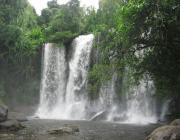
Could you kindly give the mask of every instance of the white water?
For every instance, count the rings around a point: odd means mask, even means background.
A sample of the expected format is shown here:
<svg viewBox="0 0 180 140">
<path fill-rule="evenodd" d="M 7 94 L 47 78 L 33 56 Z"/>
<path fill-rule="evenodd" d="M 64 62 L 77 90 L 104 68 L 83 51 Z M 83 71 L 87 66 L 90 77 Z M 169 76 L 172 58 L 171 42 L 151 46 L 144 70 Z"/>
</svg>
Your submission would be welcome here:
<svg viewBox="0 0 180 140">
<path fill-rule="evenodd" d="M 170 99 L 166 100 L 165 100 L 162 106 L 162 108 L 160 116 L 160 121 L 165 121 L 167 113 L 168 113 L 169 109 L 169 105 L 171 101 Z"/>
<path fill-rule="evenodd" d="M 77 37 L 72 44 L 72 52 L 69 57 L 64 47 L 58 47 L 54 44 L 46 44 L 44 48 L 44 52 L 42 68 L 43 72 L 42 75 L 40 97 L 40 104 L 36 114 L 39 118 L 46 119 L 59 119 L 74 120 L 93 119 L 95 118 L 102 119 L 106 118 L 107 121 L 116 121 L 124 123 L 135 123 L 142 124 L 155 123 L 157 120 L 155 106 L 154 101 L 152 97 L 155 91 L 154 86 L 152 81 L 146 78 L 143 78 L 138 86 L 134 86 L 129 88 L 126 92 L 127 96 L 123 98 L 124 102 L 122 103 L 117 102 L 118 98 L 117 94 L 115 90 L 115 86 L 117 77 L 116 73 L 113 74 L 112 79 L 101 87 L 99 95 L 99 99 L 95 101 L 89 101 L 86 89 L 87 80 L 87 76 L 90 63 L 90 56 L 94 39 L 94 35 L 90 34 Z M 126 82 L 123 84 L 127 84 Z"/>
<path fill-rule="evenodd" d="M 59 48 L 54 44 L 46 44 L 44 48 L 43 64 L 42 68 L 42 78 L 41 82 L 40 99 L 40 104 L 37 113 L 38 116 L 43 118 L 48 116 L 49 114 L 54 108 L 57 104 L 57 102 L 60 96 L 64 97 L 63 96 L 65 93 L 65 78 L 66 80 L 65 73 L 66 69 L 65 52 L 64 48 Z M 64 98 L 60 99 L 63 100 L 63 99 Z"/>
<path fill-rule="evenodd" d="M 91 34 L 89 35 L 80 36 L 74 40 L 72 45 L 73 51 L 69 64 L 66 59 L 65 49 L 56 47 L 52 44 L 46 44 L 44 51 L 44 62 L 42 67 L 43 69 L 41 89 L 40 93 L 41 95 L 40 100 L 40 104 L 38 110 L 36 114 L 39 118 L 48 119 L 70 119 L 72 120 L 85 119 L 87 98 L 85 89 L 87 78 L 87 74 L 89 65 L 90 55 L 94 38 L 94 35 Z M 67 64 L 69 67 L 69 72 L 67 69 Z"/>
<path fill-rule="evenodd" d="M 94 38 L 94 37 L 91 33 L 90 35 L 82 36 L 80 36 L 74 40 L 73 45 L 75 47 L 74 52 L 72 58 L 69 63 L 69 68 L 70 70 L 69 75 L 66 92 L 66 104 L 67 108 L 66 112 L 67 114 L 67 118 L 80 119 L 85 119 L 85 110 L 87 102 L 87 96 L 85 88 L 87 80 L 87 75 L 89 66 L 90 56 L 91 51 Z"/>
<path fill-rule="evenodd" d="M 158 119 L 157 120 L 156 111 L 156 106 L 155 101 L 152 96 L 155 92 L 154 86 L 153 82 L 146 77 L 147 78 L 144 77 L 140 82 L 138 86 L 133 86 L 128 89 L 125 94 L 127 96 L 122 100 L 127 100 L 123 103 L 118 104 L 115 99 L 117 98 L 117 96 L 115 92 L 115 80 L 116 74 L 114 74 L 111 81 L 110 81 L 106 87 L 106 88 L 101 87 L 100 100 L 101 104 L 105 107 L 101 110 L 105 110 L 108 112 L 107 115 L 107 121 L 117 121 L 121 123 L 139 124 L 143 124 L 156 123 Z M 123 107 L 126 106 L 126 108 Z"/>
<path fill-rule="evenodd" d="M 124 122 L 127 123 L 133 123 L 144 124 L 155 123 L 157 122 L 156 109 L 155 102 L 153 98 L 152 97 L 155 91 L 154 90 L 154 86 L 153 82 L 148 79 L 142 79 L 139 85 L 134 87 L 131 89 L 130 90 L 128 95 L 127 93 L 127 110 L 125 113 L 125 114 L 127 118 Z"/>
</svg>

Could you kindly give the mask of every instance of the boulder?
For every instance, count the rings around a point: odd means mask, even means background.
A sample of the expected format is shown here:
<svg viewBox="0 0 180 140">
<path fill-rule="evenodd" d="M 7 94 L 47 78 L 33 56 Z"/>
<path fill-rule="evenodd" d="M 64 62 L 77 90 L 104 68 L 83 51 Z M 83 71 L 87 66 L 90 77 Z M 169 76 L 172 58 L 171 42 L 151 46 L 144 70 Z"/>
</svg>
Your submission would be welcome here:
<svg viewBox="0 0 180 140">
<path fill-rule="evenodd" d="M 73 134 L 73 129 L 69 127 L 61 127 L 63 128 L 53 129 L 48 131 L 49 134 L 60 135 Z"/>
<path fill-rule="evenodd" d="M 174 121 L 169 125 L 166 125 L 158 128 L 153 131 L 145 140 L 180 140 L 180 120 L 178 119 Z"/>
<path fill-rule="evenodd" d="M 175 119 L 177 120 L 172 121 L 170 125 L 179 126 L 180 126 L 180 119 Z"/>
<path fill-rule="evenodd" d="M 49 130 L 48 133 L 54 135 L 71 135 L 77 133 L 75 132 L 79 132 L 79 128 L 77 126 L 73 125 L 66 125 L 68 124 L 64 125 L 65 126 L 60 128 Z"/>
<path fill-rule="evenodd" d="M 64 127 L 68 127 L 72 129 L 74 134 L 75 131 L 76 132 L 80 132 L 79 127 L 75 125 L 69 124 L 65 124 Z"/>
<path fill-rule="evenodd" d="M 8 107 L 3 104 L 0 104 L 0 122 L 6 121 L 8 116 Z"/>
<path fill-rule="evenodd" d="M 10 120 L 0 123 L 0 131 L 17 131 L 24 128 L 25 127 L 21 125 L 21 123 L 16 120 Z"/>
</svg>

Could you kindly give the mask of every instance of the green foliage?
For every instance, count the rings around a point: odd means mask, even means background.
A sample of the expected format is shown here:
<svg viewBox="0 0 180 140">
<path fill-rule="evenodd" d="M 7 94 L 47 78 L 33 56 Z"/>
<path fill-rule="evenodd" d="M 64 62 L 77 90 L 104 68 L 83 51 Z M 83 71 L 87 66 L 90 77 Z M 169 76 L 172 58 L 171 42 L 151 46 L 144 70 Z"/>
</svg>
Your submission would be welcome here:
<svg viewBox="0 0 180 140">
<path fill-rule="evenodd" d="M 36 15 L 34 10 L 29 4 L 26 0 L 19 0 L 13 1 L 15 0 L 11 0 L 7 1 L 2 1 L 0 4 L 0 9 L 1 7 L 0 14 L 0 20 L 1 18 L 0 27 L 0 55 L 1 59 L 5 59 L 10 63 L 22 62 L 23 61 L 25 57 L 33 55 L 37 52 L 36 50 L 37 46 L 41 46 L 44 41 L 44 36 L 42 31 L 39 26 L 38 28 L 37 21 L 37 15 Z"/>
<path fill-rule="evenodd" d="M 157 92 L 161 94 L 163 90 L 176 95 L 179 87 L 178 79 L 179 75 L 178 76 L 178 71 L 180 71 L 179 62 L 180 56 L 179 58 L 180 46 L 180 32 L 179 28 L 180 22 L 179 16 L 180 12 L 180 8 L 176 0 L 172 1 L 168 1 L 164 0 L 151 2 L 152 1 L 146 0 L 137 2 L 132 0 L 125 6 L 129 12 L 126 12 L 122 11 L 122 16 L 126 15 L 127 19 L 125 18 L 122 20 L 131 24 L 132 23 L 129 27 L 131 28 L 124 28 L 127 30 L 122 30 L 119 27 L 119 32 L 123 34 L 129 37 L 127 41 L 129 43 L 123 44 L 129 48 L 129 53 L 126 54 L 129 55 L 132 53 L 137 53 L 143 50 L 143 59 L 139 59 L 139 56 L 137 56 L 139 61 L 135 66 L 137 72 L 141 74 L 145 72 L 149 72 L 153 78 L 156 84 Z M 135 7 L 136 10 L 130 10 Z M 173 73 L 177 73 L 177 75 L 171 74 Z M 134 15 L 130 12 L 133 11 Z"/>
<path fill-rule="evenodd" d="M 58 6 L 57 1 L 53 0 L 53 1 L 48 2 L 48 8 L 43 10 L 42 13 L 41 17 L 39 19 L 40 24 L 45 28 L 46 40 L 48 42 L 58 43 L 62 43 L 66 44 L 68 41 L 68 43 L 81 32 L 81 22 L 82 8 L 80 8 L 80 5 L 78 0 L 72 0 L 68 3 L 65 5 L 59 5 Z"/>
<path fill-rule="evenodd" d="M 90 71 L 88 75 L 88 92 L 90 93 L 90 97 L 95 98 L 98 96 L 99 90 L 102 85 L 103 84 L 107 82 L 109 80 L 111 80 L 113 73 L 112 69 L 110 69 L 112 68 L 108 66 L 110 65 L 95 64 Z"/>
<path fill-rule="evenodd" d="M 115 0 L 111 1 L 107 0 L 102 0 L 100 3 L 100 8 L 97 12 L 93 9 L 89 9 L 88 14 L 86 18 L 86 24 L 85 29 L 89 32 L 95 32 L 97 39 L 96 48 L 98 49 L 100 58 L 99 65 L 106 65 L 117 71 L 123 72 L 123 68 L 127 67 L 131 70 L 133 77 L 132 81 L 137 81 L 141 78 L 143 74 L 148 74 L 154 80 L 157 90 L 157 94 L 166 96 L 169 95 L 177 96 L 180 89 L 179 73 L 180 69 L 180 27 L 180 4 L 178 0 L 170 0 L 172 1 L 164 0 L 157 0 L 153 1 L 149 0 L 131 0 L 127 1 Z M 100 81 L 103 75 L 100 75 L 96 72 L 92 75 L 96 81 Z M 92 73 L 98 69 L 96 68 L 92 68 Z M 99 71 L 101 71 L 100 67 Z"/>
<path fill-rule="evenodd" d="M 88 11 L 87 16 L 85 21 L 86 23 L 85 30 L 87 30 L 87 32 L 94 32 L 97 41 L 95 47 L 96 50 L 98 50 L 99 59 L 99 63 L 90 70 L 90 89 L 90 93 L 92 94 L 96 93 L 97 94 L 99 89 L 102 84 L 107 82 L 107 81 L 111 80 L 113 73 L 116 72 L 118 73 L 119 77 L 121 77 L 122 70 L 124 67 L 124 62 L 119 60 L 124 57 L 121 50 L 122 46 L 122 44 L 119 39 L 117 35 L 116 22 L 118 17 L 117 14 L 119 8 L 124 4 L 123 1 L 119 0 L 115 0 L 111 1 L 107 0 L 104 0 L 100 2 L 100 7 L 97 11 L 97 12 L 93 9 L 88 9 Z"/>
<path fill-rule="evenodd" d="M 49 41 L 47 42 L 50 42 L 55 43 L 53 42 L 61 43 L 62 42 L 66 44 L 66 43 L 70 44 L 73 39 L 78 35 L 75 33 L 74 34 L 69 31 L 64 31 L 66 32 L 57 32 L 50 36 L 49 37 Z"/>
<path fill-rule="evenodd" d="M 39 56 L 39 47 L 43 44 L 45 39 L 43 31 L 37 24 L 37 16 L 34 9 L 30 5 L 27 0 L 0 0 L 0 69 L 0 75 L 1 73 L 0 82 L 0 99 L 10 99 L 14 100 L 15 95 L 20 96 L 25 93 L 28 89 L 25 85 L 27 81 L 31 81 L 35 80 L 37 81 L 40 72 L 37 65 L 40 66 L 39 61 L 36 57 Z M 29 90 L 29 96 L 32 91 L 35 87 L 31 86 L 31 90 Z M 19 89 L 23 89 L 18 94 Z M 37 91 L 33 94 L 37 93 Z"/>
<path fill-rule="evenodd" d="M 37 48 L 35 47 L 40 46 L 45 42 L 45 36 L 41 28 L 37 26 L 37 27 L 31 29 L 33 30 L 31 30 L 27 32 L 26 31 L 26 36 L 28 39 L 30 43 L 30 46 Z"/>
</svg>

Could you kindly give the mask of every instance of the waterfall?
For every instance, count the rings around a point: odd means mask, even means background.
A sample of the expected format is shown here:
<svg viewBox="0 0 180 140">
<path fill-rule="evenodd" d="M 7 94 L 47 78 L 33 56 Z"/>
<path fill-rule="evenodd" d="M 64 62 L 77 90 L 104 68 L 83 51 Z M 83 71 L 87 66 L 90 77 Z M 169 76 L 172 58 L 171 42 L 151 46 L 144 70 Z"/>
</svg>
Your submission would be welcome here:
<svg viewBox="0 0 180 140">
<path fill-rule="evenodd" d="M 54 44 L 46 44 L 44 48 L 44 52 L 43 63 L 42 67 L 43 71 L 41 82 L 40 100 L 40 104 L 36 114 L 39 118 L 48 119 L 72 119 L 76 120 L 81 119 L 85 119 L 87 99 L 87 95 L 85 89 L 87 80 L 87 76 L 90 60 L 90 55 L 94 39 L 94 35 L 90 34 L 91 35 L 83 35 L 78 37 L 73 41 L 72 46 L 73 52 L 69 62 L 66 57 L 67 55 L 64 47 L 58 47 Z"/>
<path fill-rule="evenodd" d="M 56 105 L 59 98 L 59 97 L 63 97 L 63 96 L 65 93 L 65 86 L 66 80 L 65 82 L 66 77 L 65 74 L 66 68 L 65 53 L 65 49 L 60 47 L 58 47 L 54 44 L 49 44 L 51 43 L 47 44 L 46 44 L 43 51 L 44 53 L 43 57 L 42 70 L 42 75 L 40 93 L 40 104 L 37 112 L 38 116 L 43 118 L 47 116 L 49 116 L 49 114 Z M 60 99 L 63 100 L 63 99 L 64 98 Z"/>
<path fill-rule="evenodd" d="M 130 123 L 138 123 L 142 124 L 155 123 L 157 122 L 156 110 L 155 101 L 152 96 L 154 95 L 155 91 L 153 81 L 149 80 L 149 78 L 145 77 L 140 81 L 140 82 L 138 86 L 130 87 L 132 88 L 128 91 L 127 98 L 127 109 L 125 113 L 126 118 L 127 116 L 127 120 L 125 120 L 125 122 Z"/>
<path fill-rule="evenodd" d="M 126 97 L 122 100 L 127 100 L 124 102 L 116 103 L 117 97 L 117 93 L 115 93 L 115 80 L 116 74 L 114 74 L 111 81 L 107 83 L 110 85 L 105 88 L 102 89 L 104 89 L 102 93 L 100 93 L 100 101 L 103 105 L 105 104 L 104 108 L 101 110 L 105 110 L 107 113 L 106 120 L 111 121 L 117 121 L 123 123 L 144 124 L 155 123 L 157 122 L 156 109 L 156 105 L 153 96 L 155 92 L 153 81 L 150 80 L 148 76 L 144 76 L 142 80 L 140 81 L 139 85 L 130 86 L 125 92 Z M 127 82 L 124 82 L 124 84 L 127 84 Z M 126 79 L 127 77 L 123 78 Z M 126 85 L 122 85 L 125 86 L 127 86 Z"/>
<path fill-rule="evenodd" d="M 84 119 L 85 117 L 85 110 L 87 102 L 87 97 L 86 90 L 85 86 L 86 86 L 88 70 L 90 62 L 90 55 L 93 43 L 94 36 L 91 33 L 90 35 L 82 36 L 80 36 L 74 40 L 73 45 L 75 48 L 73 52 L 74 52 L 71 59 L 69 63 L 69 68 L 70 70 L 69 75 L 66 92 L 66 103 L 68 107 L 66 113 L 67 111 L 67 118 L 80 119 Z"/>
<path fill-rule="evenodd" d="M 124 76 L 124 81 L 121 86 L 122 90 L 124 86 L 128 87 L 123 95 L 118 95 L 116 90 L 117 74 L 115 71 L 111 80 L 108 81 L 101 86 L 99 94 L 99 98 L 95 100 L 91 100 L 88 96 L 87 89 L 87 77 L 90 64 L 90 58 L 92 50 L 94 35 L 91 34 L 87 35 L 82 35 L 74 39 L 71 47 L 68 51 L 64 46 L 55 44 L 49 43 L 44 46 L 43 54 L 42 73 L 41 82 L 40 99 L 40 103 L 36 114 L 39 118 L 46 119 L 56 119 L 81 120 L 86 119 L 95 120 L 99 120 L 116 121 L 126 123 L 140 123 L 144 124 L 156 122 L 156 114 L 154 102 L 153 95 L 155 91 L 153 83 L 147 76 L 143 77 L 138 86 L 130 86 L 126 80 L 129 80 L 128 73 L 127 69 Z M 121 102 L 119 99 L 120 96 Z"/>
<path fill-rule="evenodd" d="M 121 105 L 117 103 L 118 98 L 115 89 L 116 88 L 115 85 L 117 78 L 117 73 L 115 72 L 112 77 L 112 79 L 105 84 L 106 86 L 103 85 L 100 90 L 100 101 L 103 105 L 104 106 L 104 110 L 108 111 L 107 112 L 106 115 L 107 113 L 106 120 L 109 121 L 115 121 L 120 117 L 119 112 L 120 114 Z"/>
</svg>

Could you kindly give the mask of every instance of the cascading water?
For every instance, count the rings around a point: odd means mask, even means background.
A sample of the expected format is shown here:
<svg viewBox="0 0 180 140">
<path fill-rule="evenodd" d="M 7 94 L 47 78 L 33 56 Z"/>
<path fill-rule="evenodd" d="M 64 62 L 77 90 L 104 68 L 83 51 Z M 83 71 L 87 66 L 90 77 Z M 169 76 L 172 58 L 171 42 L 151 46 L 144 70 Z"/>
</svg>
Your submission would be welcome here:
<svg viewBox="0 0 180 140">
<path fill-rule="evenodd" d="M 127 116 L 127 120 L 125 120 L 125 122 L 130 123 L 138 123 L 142 124 L 155 123 L 157 120 L 155 103 L 154 99 L 152 97 L 155 91 L 154 90 L 154 85 L 152 81 L 148 79 L 145 78 L 141 80 L 139 85 L 134 87 L 130 89 L 128 94 L 127 95 L 127 110 L 125 113 L 126 118 Z"/>
<path fill-rule="evenodd" d="M 120 104 L 117 103 L 117 95 L 115 89 L 115 83 L 117 79 L 117 73 L 114 73 L 111 80 L 105 84 L 107 86 L 102 86 L 100 90 L 100 101 L 103 105 L 104 106 L 104 110 L 108 111 L 107 112 L 106 114 L 107 114 L 106 120 L 109 121 L 116 121 L 120 119 L 117 119 L 121 116 L 118 114 L 122 111 L 119 111 L 122 109 Z"/>
<path fill-rule="evenodd" d="M 143 123 L 143 124 L 156 122 L 156 115 L 153 104 L 154 101 L 152 97 L 154 90 L 153 86 L 153 82 L 148 79 L 143 78 L 138 86 L 129 87 L 125 94 L 127 96 L 123 98 L 123 102 L 117 101 L 119 97 L 117 95 L 115 88 L 115 84 L 117 80 L 117 72 L 114 73 L 111 80 L 107 82 L 100 89 L 99 98 L 93 101 L 89 100 L 86 87 L 88 70 L 90 63 L 90 56 L 94 39 L 94 35 L 90 34 L 91 35 L 83 35 L 78 37 L 73 41 L 72 46 L 72 52 L 69 57 L 69 55 L 64 47 L 59 47 L 54 44 L 46 44 L 44 48 L 44 52 L 42 70 L 43 70 L 41 83 L 40 100 L 40 104 L 36 114 L 39 118 L 48 119 L 61 119 L 80 120 L 84 119 L 99 120 L 115 121 L 127 123 Z M 128 76 L 124 75 L 125 80 Z M 127 85 L 126 81 L 124 84 Z M 124 86 L 123 84 L 120 86 Z"/>
<path fill-rule="evenodd" d="M 52 111 L 57 104 L 57 102 L 60 96 L 64 97 L 63 96 L 65 93 L 65 89 L 66 77 L 65 73 L 66 69 L 65 52 L 65 49 L 63 48 L 58 47 L 54 44 L 46 44 L 44 48 L 43 62 L 42 65 L 42 78 L 41 82 L 40 99 L 40 104 L 38 109 L 37 114 L 40 118 L 48 117 L 50 112 Z M 62 97 L 61 100 L 63 99 Z"/>
<path fill-rule="evenodd" d="M 108 111 L 112 110 L 112 106 L 113 107 L 115 103 L 114 104 L 114 100 L 116 96 L 116 94 L 114 90 L 114 85 L 116 74 L 114 74 L 111 80 L 102 85 L 100 89 L 99 98 L 95 103 L 93 110 L 96 112 L 90 119 L 91 120 L 99 120 L 97 119 L 104 120 L 108 120 L 112 121 L 111 119 L 107 118 L 107 114 L 111 113 Z M 115 115 L 114 113 L 113 116 Z"/>
<path fill-rule="evenodd" d="M 87 75 L 90 62 L 90 55 L 93 43 L 94 36 L 91 33 L 90 35 L 84 36 L 80 36 L 74 40 L 73 45 L 75 48 L 73 55 L 69 63 L 69 69 L 70 69 L 68 81 L 66 91 L 66 98 L 67 112 L 66 110 L 67 116 L 68 118 L 79 119 L 85 119 L 85 110 L 87 102 L 87 96 L 85 88 L 87 80 Z"/>
<path fill-rule="evenodd" d="M 94 35 L 90 34 L 91 35 L 85 35 L 77 37 L 73 42 L 72 46 L 73 48 L 73 52 L 69 63 L 67 62 L 66 57 L 66 52 L 64 48 L 59 48 L 51 44 L 45 44 L 44 55 L 43 71 L 42 78 L 40 104 L 38 110 L 36 114 L 39 118 L 56 119 L 72 119 L 76 120 L 81 119 L 85 119 L 85 114 L 86 114 L 85 110 L 87 101 L 87 97 L 85 88 L 87 79 L 87 74 L 90 61 L 90 55 L 94 38 Z M 69 71 L 67 70 L 67 66 L 69 66 Z M 68 74 L 68 79 L 67 77 Z"/>
<path fill-rule="evenodd" d="M 152 97 L 155 91 L 153 82 L 146 77 L 143 78 L 138 86 L 132 86 L 128 88 L 125 92 L 126 97 L 124 98 L 125 102 L 116 103 L 117 97 L 117 96 L 115 92 L 115 80 L 116 74 L 114 74 L 111 81 L 105 84 L 106 89 L 102 87 L 100 93 L 100 98 L 99 102 L 103 105 L 103 109 L 99 112 L 105 111 L 104 112 L 106 111 L 106 120 L 111 121 L 117 121 L 123 123 L 132 123 L 136 124 L 136 123 L 140 124 L 144 124 L 155 123 L 157 122 L 156 110 L 155 101 Z M 123 84 L 127 84 L 126 82 Z"/>
</svg>

